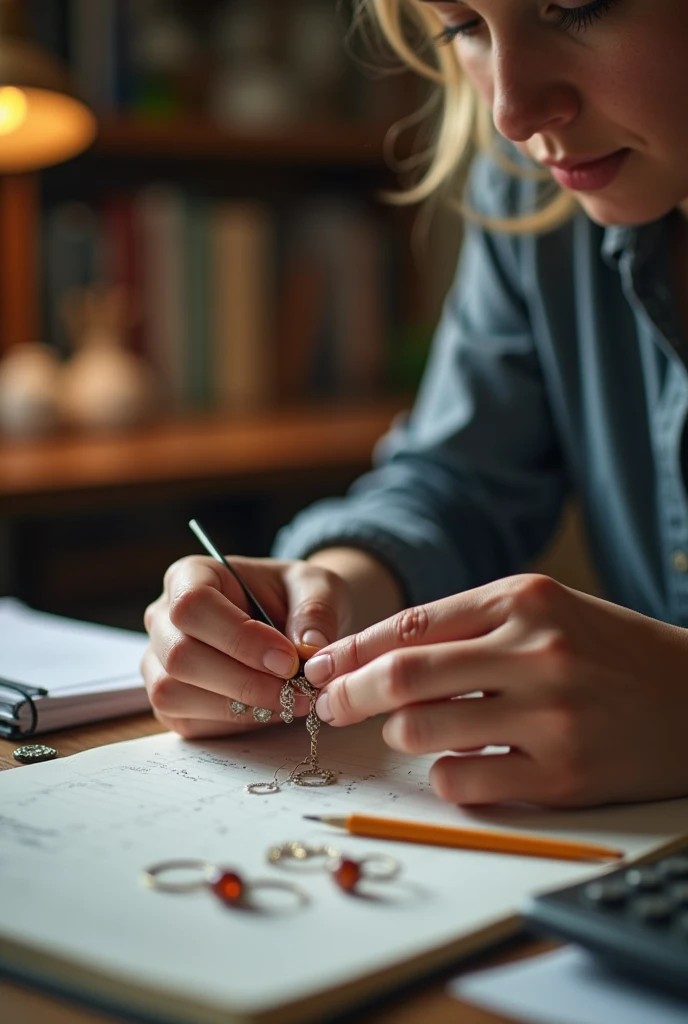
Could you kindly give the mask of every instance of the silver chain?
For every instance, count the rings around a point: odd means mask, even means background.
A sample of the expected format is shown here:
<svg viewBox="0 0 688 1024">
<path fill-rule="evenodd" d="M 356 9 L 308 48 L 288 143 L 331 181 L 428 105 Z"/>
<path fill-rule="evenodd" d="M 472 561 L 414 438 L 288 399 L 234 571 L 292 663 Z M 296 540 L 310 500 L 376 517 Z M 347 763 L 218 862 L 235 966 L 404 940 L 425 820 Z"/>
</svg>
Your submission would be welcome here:
<svg viewBox="0 0 688 1024">
<path fill-rule="evenodd" d="M 315 705 L 319 692 L 311 685 L 300 670 L 298 675 L 283 683 L 280 693 L 281 719 L 289 725 L 294 719 L 295 694 L 296 689 L 309 698 L 309 710 L 306 720 L 306 728 L 310 737 L 310 754 L 295 766 L 282 784 L 292 783 L 304 787 L 317 787 L 330 785 L 336 781 L 336 773 L 320 766 L 317 747 L 321 723 L 315 709 Z M 278 792 L 281 787 L 277 777 L 284 765 L 276 770 L 271 782 L 250 783 L 246 788 L 249 792 L 256 794 L 265 794 Z"/>
</svg>

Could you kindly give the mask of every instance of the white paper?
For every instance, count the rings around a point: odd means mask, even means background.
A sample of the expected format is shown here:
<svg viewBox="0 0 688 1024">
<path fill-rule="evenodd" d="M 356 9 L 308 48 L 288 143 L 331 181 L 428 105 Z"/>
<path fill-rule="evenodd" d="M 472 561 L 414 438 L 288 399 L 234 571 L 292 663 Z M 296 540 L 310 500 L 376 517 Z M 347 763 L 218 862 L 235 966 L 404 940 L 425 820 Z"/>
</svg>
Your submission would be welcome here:
<svg viewBox="0 0 688 1024">
<path fill-rule="evenodd" d="M 530 1024 L 688 1024 L 688 1003 L 626 981 L 605 970 L 593 956 L 577 946 L 567 946 L 562 949 L 510 965 L 464 975 L 452 983 L 450 990 L 456 997 L 512 1019 Z"/>
<path fill-rule="evenodd" d="M 290 785 L 272 797 L 247 794 L 245 784 L 269 779 L 287 761 L 287 770 L 308 752 L 308 738 L 302 721 L 226 740 L 189 743 L 166 733 L 0 774 L 0 933 L 38 949 L 51 949 L 119 978 L 217 1006 L 254 1013 L 323 991 L 436 948 L 515 913 L 530 893 L 583 880 L 601 871 L 596 865 L 387 842 L 354 837 L 302 819 L 304 814 L 345 814 L 355 811 L 450 824 L 481 824 L 607 843 L 634 855 L 647 852 L 676 834 L 688 817 L 688 801 L 552 814 L 506 811 L 472 816 L 435 798 L 427 779 L 432 757 L 406 758 L 383 745 L 379 719 L 343 730 L 322 728 L 320 746 L 322 764 L 340 773 L 336 786 L 308 790 Z M 334 843 L 352 856 L 379 851 L 396 855 L 404 867 L 399 883 L 377 887 L 375 899 L 357 899 L 340 892 L 326 873 L 310 873 L 297 879 L 310 892 L 311 904 L 297 913 L 274 916 L 243 914 L 224 907 L 207 892 L 181 896 L 149 891 L 139 881 L 144 866 L 172 858 L 202 858 L 239 870 L 247 879 L 287 877 L 265 862 L 267 847 L 294 839 Z"/>
<path fill-rule="evenodd" d="M 139 665 L 148 640 L 145 634 L 61 617 L 37 611 L 12 598 L 0 598 L 0 700 L 11 705 L 21 700 L 18 695 L 2 687 L 2 679 L 47 689 L 50 696 L 34 698 L 39 722 L 36 732 L 143 710 L 149 707 Z M 26 729 L 32 719 L 27 705 L 20 709 L 18 724 Z"/>
</svg>

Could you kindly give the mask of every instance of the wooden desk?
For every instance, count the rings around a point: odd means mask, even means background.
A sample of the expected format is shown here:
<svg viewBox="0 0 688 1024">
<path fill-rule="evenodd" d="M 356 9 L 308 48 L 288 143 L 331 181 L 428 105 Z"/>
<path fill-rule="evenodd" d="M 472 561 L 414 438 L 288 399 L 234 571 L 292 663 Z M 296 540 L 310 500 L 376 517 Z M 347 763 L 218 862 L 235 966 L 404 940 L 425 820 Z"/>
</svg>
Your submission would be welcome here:
<svg viewBox="0 0 688 1024">
<path fill-rule="evenodd" d="M 486 1013 L 449 997 L 445 994 L 443 981 L 435 980 L 429 984 L 419 985 L 398 1000 L 391 997 L 373 1010 L 356 1014 L 356 1024 L 505 1024 L 505 1018 Z M 100 1024 L 113 1019 L 100 1013 L 75 1007 L 67 1002 L 41 995 L 28 988 L 0 980 L 0 1005 L 3 1009 L 2 1020 L 36 1022 L 43 1024 Z M 63 757 L 95 746 L 162 732 L 163 728 L 150 714 L 77 728 L 39 737 L 40 741 L 56 747 Z M 535 953 L 552 947 L 552 943 L 538 943 L 523 941 L 507 955 L 484 957 L 479 963 L 486 965 Z M 11 752 L 20 744 L 16 741 L 0 740 L 0 769 L 19 767 Z M 455 970 L 448 973 L 447 978 L 455 974 Z"/>
</svg>

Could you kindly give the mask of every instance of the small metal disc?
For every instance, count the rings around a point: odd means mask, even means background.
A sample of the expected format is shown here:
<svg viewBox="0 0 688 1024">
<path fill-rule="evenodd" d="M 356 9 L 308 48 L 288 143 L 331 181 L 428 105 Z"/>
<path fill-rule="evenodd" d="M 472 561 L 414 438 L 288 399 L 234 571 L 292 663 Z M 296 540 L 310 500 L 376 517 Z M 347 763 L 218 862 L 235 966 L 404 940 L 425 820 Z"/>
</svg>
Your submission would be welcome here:
<svg viewBox="0 0 688 1024">
<path fill-rule="evenodd" d="M 50 760 L 58 756 L 58 752 L 55 748 L 41 744 L 28 744 L 18 748 L 13 751 L 14 758 L 19 762 L 25 764 L 35 763 Z"/>
</svg>

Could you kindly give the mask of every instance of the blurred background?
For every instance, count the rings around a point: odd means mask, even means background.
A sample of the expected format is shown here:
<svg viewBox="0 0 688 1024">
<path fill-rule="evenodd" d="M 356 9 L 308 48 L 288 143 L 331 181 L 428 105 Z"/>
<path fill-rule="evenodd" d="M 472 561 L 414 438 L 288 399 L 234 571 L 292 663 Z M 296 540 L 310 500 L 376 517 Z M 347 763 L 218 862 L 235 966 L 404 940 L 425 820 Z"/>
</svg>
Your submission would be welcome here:
<svg viewBox="0 0 688 1024">
<path fill-rule="evenodd" d="M 431 145 L 432 124 L 411 116 L 429 102 L 427 87 L 373 41 L 350 36 L 353 0 L 0 0 L 0 594 L 14 594 L 40 610 L 140 629 L 145 605 L 158 594 L 166 566 L 198 548 L 186 521 L 197 516 L 226 552 L 265 556 L 279 527 L 316 498 L 339 494 L 368 466 L 375 441 L 411 403 L 460 246 L 461 219 L 441 205 L 432 214 L 384 202 L 383 193 L 408 180 L 408 162 Z M 537 567 L 581 589 L 598 589 L 582 549 L 578 519 L 567 516 L 558 542 Z"/>
<path fill-rule="evenodd" d="M 0 0 L 0 590 L 46 610 L 140 629 L 144 605 L 158 594 L 166 565 L 197 547 L 185 523 L 198 516 L 225 551 L 264 556 L 278 527 L 300 507 L 321 496 L 340 493 L 368 465 L 373 442 L 411 401 L 456 257 L 461 225 L 449 212 L 419 225 L 418 212 L 385 204 L 380 193 L 399 184 L 384 147 L 389 131 L 428 99 L 421 82 L 398 68 L 389 54 L 350 36 L 351 2 L 331 0 Z M 394 160 L 429 142 L 429 130 L 412 126 L 395 140 Z M 51 138 L 57 124 L 72 132 L 66 141 Z M 55 59 L 69 79 L 56 79 Z M 46 107 L 48 99 L 73 106 Z"/>
</svg>

